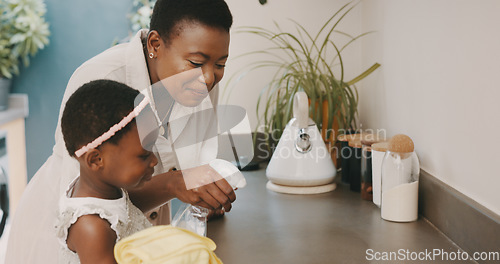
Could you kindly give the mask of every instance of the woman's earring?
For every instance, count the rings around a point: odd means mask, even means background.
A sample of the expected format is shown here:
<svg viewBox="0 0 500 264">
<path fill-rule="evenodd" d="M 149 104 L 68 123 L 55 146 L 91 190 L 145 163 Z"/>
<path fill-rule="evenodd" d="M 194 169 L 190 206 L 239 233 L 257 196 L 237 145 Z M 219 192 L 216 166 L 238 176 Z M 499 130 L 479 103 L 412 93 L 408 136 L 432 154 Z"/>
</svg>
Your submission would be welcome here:
<svg viewBox="0 0 500 264">
<path fill-rule="evenodd" d="M 153 52 L 149 53 L 149 58 L 152 59 L 154 58 L 154 54 L 152 53 Z"/>
</svg>

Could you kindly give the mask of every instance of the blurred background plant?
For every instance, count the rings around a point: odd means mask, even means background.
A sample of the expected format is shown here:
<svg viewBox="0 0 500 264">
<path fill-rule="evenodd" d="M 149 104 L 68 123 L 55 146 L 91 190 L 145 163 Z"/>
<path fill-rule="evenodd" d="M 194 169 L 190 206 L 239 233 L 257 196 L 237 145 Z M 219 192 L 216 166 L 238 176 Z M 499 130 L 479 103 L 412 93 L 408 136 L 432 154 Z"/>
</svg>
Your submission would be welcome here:
<svg viewBox="0 0 500 264">
<path fill-rule="evenodd" d="M 46 6 L 42 0 L 1 0 L 0 5 L 0 77 L 11 79 L 15 75 L 19 74 L 19 63 L 22 61 L 25 67 L 29 66 L 30 60 L 30 56 L 34 56 L 37 52 L 45 47 L 49 42 L 49 24 L 45 21 L 44 16 L 46 12 Z"/>
<path fill-rule="evenodd" d="M 150 20 L 156 0 L 134 0 L 132 9 L 127 15 L 129 22 L 129 31 L 128 36 L 123 38 L 115 37 L 111 45 L 112 46 L 123 43 L 129 42 L 132 37 L 141 29 L 148 29 L 149 27 Z"/>
<path fill-rule="evenodd" d="M 153 11 L 154 3 L 155 5 L 156 0 L 134 0 L 133 3 L 134 8 L 132 12 L 128 15 L 131 25 L 131 29 L 134 33 L 141 29 L 145 28 L 149 28 L 149 24 L 151 15 Z"/>
<path fill-rule="evenodd" d="M 310 101 L 309 113 L 311 117 L 321 131 L 324 140 L 336 145 L 336 137 L 339 132 L 352 131 L 357 130 L 358 92 L 355 84 L 363 79 L 377 69 L 381 65 L 376 63 L 350 80 L 345 79 L 344 65 L 346 61 L 342 55 L 343 50 L 360 38 L 373 32 L 367 32 L 353 36 L 336 28 L 339 24 L 359 2 L 350 2 L 334 12 L 314 35 L 295 20 L 290 20 L 297 32 L 282 30 L 279 23 L 275 22 L 276 29 L 272 30 L 254 26 L 240 27 L 237 32 L 252 34 L 267 40 L 271 47 L 248 52 L 236 57 L 256 57 L 263 55 L 262 59 L 249 63 L 229 78 L 228 83 L 235 85 L 248 73 L 261 68 L 274 71 L 273 79 L 262 89 L 257 102 L 256 110 L 258 117 L 257 129 L 270 135 L 269 140 L 276 141 L 280 138 L 284 128 L 293 116 L 293 97 L 299 91 L 305 91 Z"/>
</svg>

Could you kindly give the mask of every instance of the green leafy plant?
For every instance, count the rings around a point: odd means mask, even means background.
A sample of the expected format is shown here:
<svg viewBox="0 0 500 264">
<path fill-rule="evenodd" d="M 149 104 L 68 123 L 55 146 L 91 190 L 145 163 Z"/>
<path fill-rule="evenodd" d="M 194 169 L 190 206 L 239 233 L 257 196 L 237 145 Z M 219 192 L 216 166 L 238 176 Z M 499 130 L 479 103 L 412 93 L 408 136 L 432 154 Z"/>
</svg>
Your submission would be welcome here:
<svg viewBox="0 0 500 264">
<path fill-rule="evenodd" d="M 240 80 L 247 73 L 257 69 L 271 67 L 276 69 L 272 80 L 260 93 L 257 105 L 257 115 L 263 108 L 263 113 L 259 116 L 257 129 L 263 124 L 265 132 L 271 134 L 273 139 L 278 139 L 288 121 L 293 117 L 293 100 L 295 93 L 301 90 L 305 91 L 310 100 L 310 106 L 309 113 L 319 128 L 328 128 L 325 139 L 330 139 L 332 126 L 336 122 L 339 129 L 356 129 L 358 93 L 354 84 L 366 77 L 380 66 L 377 62 L 358 76 L 347 82 L 344 78 L 344 62 L 341 54 L 344 49 L 358 39 L 372 32 L 367 32 L 354 37 L 335 28 L 342 20 L 356 5 L 349 3 L 342 7 L 329 18 L 316 35 L 312 36 L 307 30 L 298 23 L 292 20 L 297 30 L 296 34 L 283 31 L 275 21 L 277 32 L 259 27 L 246 27 L 240 28 L 239 32 L 254 34 L 268 40 L 273 44 L 271 48 L 247 53 L 240 56 L 263 54 L 268 58 L 247 65 L 243 74 L 241 70 L 231 77 L 229 84 L 236 75 Z M 339 35 L 349 39 L 341 47 L 333 37 Z M 326 104 L 327 118 L 325 123 L 323 104 Z"/>
<path fill-rule="evenodd" d="M 133 5 L 134 7 L 132 12 L 128 14 L 128 17 L 131 25 L 131 29 L 134 33 L 141 29 L 145 28 L 149 28 L 149 24 L 150 20 L 156 0 L 134 0 Z"/>
<path fill-rule="evenodd" d="M 16 74 L 19 74 L 19 64 L 22 60 L 24 66 L 29 66 L 29 60 L 30 56 L 34 56 L 39 50 L 44 48 L 49 42 L 48 36 L 50 35 L 49 26 L 44 17 L 46 10 L 45 4 L 40 0 L 1 0 L 0 5 L 0 77 L 11 78 Z"/>
</svg>

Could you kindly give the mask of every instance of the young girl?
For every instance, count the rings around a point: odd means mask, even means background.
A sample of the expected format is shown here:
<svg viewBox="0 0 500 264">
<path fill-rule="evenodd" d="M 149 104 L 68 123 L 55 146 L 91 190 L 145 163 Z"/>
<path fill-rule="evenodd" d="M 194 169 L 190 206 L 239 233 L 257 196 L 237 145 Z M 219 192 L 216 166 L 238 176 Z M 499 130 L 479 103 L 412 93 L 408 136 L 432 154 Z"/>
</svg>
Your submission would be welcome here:
<svg viewBox="0 0 500 264">
<path fill-rule="evenodd" d="M 142 94 L 124 84 L 109 80 L 96 80 L 83 85 L 68 99 L 61 121 L 62 131 L 67 150 L 71 156 L 77 159 L 80 165 L 80 174 L 68 187 L 64 195 L 59 202 L 60 215 L 57 224 L 57 235 L 61 245 L 59 263 L 116 263 L 113 254 L 113 247 L 118 240 L 151 226 L 142 212 L 130 201 L 127 190 L 139 187 L 151 179 L 155 166 L 159 161 L 151 151 L 145 150 L 143 146 L 155 144 L 156 136 L 140 139 L 135 119 L 137 115 L 148 111 L 148 102 Z M 134 101 L 141 103 L 134 107 Z"/>
</svg>

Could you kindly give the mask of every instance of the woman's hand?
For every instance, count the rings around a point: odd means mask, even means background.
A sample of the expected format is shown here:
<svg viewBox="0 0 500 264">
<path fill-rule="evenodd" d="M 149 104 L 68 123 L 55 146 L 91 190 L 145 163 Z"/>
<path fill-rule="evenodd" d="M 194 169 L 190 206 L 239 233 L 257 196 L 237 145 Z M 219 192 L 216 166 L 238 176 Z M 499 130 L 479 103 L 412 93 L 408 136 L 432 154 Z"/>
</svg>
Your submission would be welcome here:
<svg viewBox="0 0 500 264">
<path fill-rule="evenodd" d="M 209 212 L 207 216 L 207 219 L 208 221 L 219 218 L 223 216 L 224 216 L 225 212 L 224 209 L 220 209 L 218 210 L 209 210 Z"/>
<path fill-rule="evenodd" d="M 229 212 L 232 207 L 231 203 L 235 201 L 236 197 L 234 191 L 227 181 L 220 176 L 210 165 L 203 165 L 201 166 L 188 169 L 179 172 L 177 176 L 177 181 L 172 181 L 171 189 L 177 198 L 183 202 L 204 207 L 216 211 L 215 215 L 223 215 L 219 213 L 224 207 L 224 211 Z"/>
<path fill-rule="evenodd" d="M 146 212 L 159 206 L 176 197 L 183 202 L 204 207 L 211 210 L 221 210 L 223 207 L 225 212 L 229 212 L 232 206 L 231 203 L 235 201 L 236 197 L 234 191 L 227 181 L 220 176 L 209 164 L 180 171 L 171 171 L 154 176 L 151 180 L 146 182 L 142 187 L 135 189 L 128 190 L 131 201 L 142 211 Z"/>
</svg>

